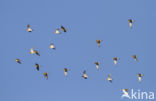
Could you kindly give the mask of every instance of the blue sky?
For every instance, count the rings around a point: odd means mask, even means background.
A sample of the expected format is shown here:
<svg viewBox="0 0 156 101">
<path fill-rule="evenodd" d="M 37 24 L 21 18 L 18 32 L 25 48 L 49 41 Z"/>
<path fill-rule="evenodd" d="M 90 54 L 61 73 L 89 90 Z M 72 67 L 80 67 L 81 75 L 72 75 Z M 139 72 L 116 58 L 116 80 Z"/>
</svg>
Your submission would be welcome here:
<svg viewBox="0 0 156 101">
<path fill-rule="evenodd" d="M 0 40 L 1 52 L 0 59 L 1 60 L 0 67 L 0 101 L 53 101 L 51 100 L 60 101 L 64 100 L 67 101 L 105 101 L 103 100 L 112 101 L 118 100 L 128 101 L 128 99 L 121 99 L 121 89 L 124 88 L 146 91 L 156 91 L 156 73 L 156 64 L 155 60 L 156 54 L 156 46 L 155 48 L 156 40 L 156 18 L 155 7 L 156 1 L 154 0 L 79 0 L 24 0 L 0 0 L 0 10 L 1 14 L 0 19 L 0 31 L 1 35 Z M 62 25 L 67 28 L 67 33 L 63 33 L 59 35 L 52 34 L 56 29 Z M 41 56 L 32 55 L 28 53 L 32 47 L 40 51 Z M 120 58 L 118 66 L 114 67 L 112 57 L 118 57 Z M 130 18 L 135 20 L 133 29 L 129 29 L 128 20 Z M 144 73 L 143 80 L 140 84 L 137 79 L 137 73 Z M 68 78 L 64 77 L 63 68 L 70 68 Z M 29 23 L 34 30 L 32 33 L 28 33 L 25 28 Z M 86 80 L 81 77 L 83 70 L 86 70 L 89 78 Z M 112 73 L 113 83 L 109 83 L 106 79 L 109 73 Z M 139 62 L 137 63 L 130 57 L 134 54 L 138 55 Z M 94 62 L 97 61 L 101 62 L 99 71 L 96 70 Z M 95 40 L 99 39 L 103 40 L 100 48 L 98 48 Z M 52 41 L 56 47 L 56 50 L 49 49 L 49 46 Z M 49 79 L 45 80 L 43 76 L 43 72 L 48 72 Z M 22 62 L 21 66 L 15 62 L 15 58 L 20 58 Z M 40 66 L 40 71 L 36 71 L 34 66 L 37 62 Z"/>
</svg>

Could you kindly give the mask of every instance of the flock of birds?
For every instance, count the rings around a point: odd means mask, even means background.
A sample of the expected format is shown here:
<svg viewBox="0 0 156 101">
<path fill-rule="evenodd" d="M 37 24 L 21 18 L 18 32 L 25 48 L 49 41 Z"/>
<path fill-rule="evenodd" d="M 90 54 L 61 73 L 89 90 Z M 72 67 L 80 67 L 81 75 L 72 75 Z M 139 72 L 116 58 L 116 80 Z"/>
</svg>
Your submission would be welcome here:
<svg viewBox="0 0 156 101">
<path fill-rule="evenodd" d="M 63 32 L 67 32 L 67 29 L 63 26 L 61 26 L 61 27 L 55 30 L 54 34 L 61 34 Z M 40 56 L 40 54 L 38 50 L 34 50 L 34 48 L 31 48 L 30 50 L 30 54 L 37 54 L 35 55 Z M 128 19 L 129 26 L 132 30 L 134 20 L 130 19 Z M 116 57 L 113 57 L 114 66 L 115 65 L 117 65 L 117 63 L 120 58 Z M 139 83 L 140 81 L 141 83 L 142 79 L 143 74 L 139 73 L 137 75 Z M 87 80 L 88 76 L 86 72 L 86 70 L 84 70 L 82 76 L 85 80 L 86 78 Z M 27 32 L 32 32 L 33 30 L 28 23 L 27 28 Z M 63 70 L 64 72 L 64 74 L 67 78 L 67 76 L 69 69 L 65 68 Z M 96 40 L 97 46 L 100 47 L 101 45 L 102 40 Z M 108 81 L 112 83 L 112 78 L 110 73 L 107 78 Z M 96 69 L 99 70 L 99 67 L 100 63 L 98 62 L 94 62 L 95 66 L 96 64 Z M 132 57 L 137 63 L 138 61 L 137 55 L 132 55 Z M 35 66 L 36 70 L 39 71 L 40 69 L 40 65 L 36 63 Z M 48 74 L 49 73 L 45 72 L 44 71 L 43 75 L 48 81 Z M 49 47 L 50 48 L 55 50 L 56 49 L 53 43 L 51 43 Z M 21 60 L 19 59 L 15 59 L 16 62 L 20 64 L 22 64 Z M 123 91 L 128 93 L 128 89 L 123 89 Z"/>
</svg>

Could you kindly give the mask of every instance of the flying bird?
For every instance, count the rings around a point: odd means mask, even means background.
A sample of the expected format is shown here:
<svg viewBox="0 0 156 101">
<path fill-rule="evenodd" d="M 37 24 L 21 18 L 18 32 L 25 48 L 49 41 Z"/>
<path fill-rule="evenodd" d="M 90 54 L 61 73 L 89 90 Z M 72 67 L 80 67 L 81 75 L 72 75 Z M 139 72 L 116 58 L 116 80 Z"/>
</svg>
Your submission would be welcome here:
<svg viewBox="0 0 156 101">
<path fill-rule="evenodd" d="M 39 52 L 38 51 L 33 49 L 32 47 L 30 50 L 30 54 L 35 54 L 39 56 L 40 56 Z"/>
<path fill-rule="evenodd" d="M 85 70 L 84 69 L 82 77 L 85 79 L 89 78 L 88 77 Z"/>
<path fill-rule="evenodd" d="M 117 65 L 117 61 L 120 59 L 118 57 L 114 57 L 113 60 L 115 65 Z"/>
<path fill-rule="evenodd" d="M 132 55 L 132 57 L 137 63 L 138 60 L 136 55 Z"/>
<path fill-rule="evenodd" d="M 55 29 L 57 30 L 53 33 L 56 34 L 61 34 L 61 33 L 59 29 Z"/>
<path fill-rule="evenodd" d="M 112 83 L 112 81 L 111 74 L 109 74 L 107 78 L 108 81 Z"/>
<path fill-rule="evenodd" d="M 141 82 L 142 80 L 142 78 L 143 74 L 139 73 L 137 74 L 138 78 L 138 81 Z"/>
<path fill-rule="evenodd" d="M 48 79 L 48 74 L 49 73 L 45 72 L 43 74 L 46 79 Z"/>
<path fill-rule="evenodd" d="M 27 30 L 28 32 L 32 32 L 32 30 L 29 24 L 27 26 Z"/>
<path fill-rule="evenodd" d="M 36 55 L 40 56 L 39 52 L 36 50 L 34 50 Z"/>
<path fill-rule="evenodd" d="M 123 92 L 122 97 L 123 99 L 125 97 L 130 99 L 130 97 L 128 93 L 128 89 L 122 89 Z"/>
<path fill-rule="evenodd" d="M 101 45 L 102 40 L 96 40 L 96 42 L 99 48 Z"/>
<path fill-rule="evenodd" d="M 30 54 L 35 54 L 34 48 L 31 48 L 30 50 Z"/>
<path fill-rule="evenodd" d="M 51 43 L 49 47 L 50 48 L 55 50 L 56 49 L 53 43 Z"/>
<path fill-rule="evenodd" d="M 96 69 L 99 70 L 99 64 L 101 63 L 98 62 L 93 63 L 96 65 Z"/>
<path fill-rule="evenodd" d="M 35 66 L 37 70 L 38 72 L 40 67 L 39 64 L 36 63 Z"/>
<path fill-rule="evenodd" d="M 61 26 L 61 30 L 64 32 L 68 32 L 67 31 L 65 27 Z"/>
<path fill-rule="evenodd" d="M 64 73 L 67 78 L 68 69 L 66 68 L 64 68 Z"/>
<path fill-rule="evenodd" d="M 131 28 L 132 30 L 133 24 L 133 20 L 132 19 L 128 19 L 130 29 Z"/>
<path fill-rule="evenodd" d="M 15 59 L 16 62 L 20 64 L 21 64 L 21 60 L 19 59 Z"/>
</svg>

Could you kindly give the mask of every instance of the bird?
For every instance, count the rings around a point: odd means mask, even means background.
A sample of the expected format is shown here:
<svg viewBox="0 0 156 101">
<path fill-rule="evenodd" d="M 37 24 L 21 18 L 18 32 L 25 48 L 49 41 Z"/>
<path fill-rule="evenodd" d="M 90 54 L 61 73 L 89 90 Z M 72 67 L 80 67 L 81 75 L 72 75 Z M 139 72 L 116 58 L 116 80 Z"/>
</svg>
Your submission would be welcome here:
<svg viewBox="0 0 156 101">
<path fill-rule="evenodd" d="M 51 43 L 49 47 L 50 48 L 55 50 L 56 49 L 53 43 Z"/>
<path fill-rule="evenodd" d="M 55 29 L 57 30 L 53 33 L 56 34 L 61 34 L 61 33 L 59 29 Z"/>
<path fill-rule="evenodd" d="M 113 57 L 114 64 L 117 65 L 117 61 L 120 59 L 117 57 Z"/>
<path fill-rule="evenodd" d="M 48 74 L 49 73 L 45 72 L 43 74 L 46 79 L 48 79 Z"/>
<path fill-rule="evenodd" d="M 128 88 L 127 90 L 126 88 L 121 90 L 123 91 L 122 98 L 126 97 L 130 99 L 130 97 L 128 93 Z"/>
<path fill-rule="evenodd" d="M 85 79 L 88 79 L 88 77 L 86 73 L 86 69 L 85 71 L 84 69 L 82 77 Z"/>
<path fill-rule="evenodd" d="M 94 62 L 95 66 L 96 64 L 96 69 L 99 70 L 99 64 L 101 63 L 97 62 Z"/>
<path fill-rule="evenodd" d="M 31 48 L 30 50 L 30 54 L 35 54 L 34 48 Z"/>
<path fill-rule="evenodd" d="M 138 81 L 141 82 L 142 80 L 142 78 L 143 74 L 139 73 L 137 74 L 138 78 Z"/>
<path fill-rule="evenodd" d="M 39 56 L 40 56 L 39 52 L 36 50 L 33 49 L 35 48 L 31 48 L 30 50 L 30 54 L 35 54 Z"/>
<path fill-rule="evenodd" d="M 99 48 L 101 45 L 102 40 L 96 40 L 96 42 Z"/>
<path fill-rule="evenodd" d="M 68 32 L 67 31 L 65 27 L 61 26 L 61 30 L 64 32 Z"/>
<path fill-rule="evenodd" d="M 34 50 L 35 54 L 39 56 L 40 56 L 39 52 L 36 50 Z"/>
<path fill-rule="evenodd" d="M 132 57 L 137 63 L 138 60 L 136 55 L 132 55 Z"/>
<path fill-rule="evenodd" d="M 27 30 L 28 32 L 32 32 L 32 30 L 29 24 L 27 26 Z"/>
<path fill-rule="evenodd" d="M 107 78 L 108 81 L 112 83 L 112 81 L 111 74 L 109 74 Z"/>
<path fill-rule="evenodd" d="M 37 70 L 38 72 L 40 67 L 39 64 L 36 63 L 35 66 Z"/>
<path fill-rule="evenodd" d="M 133 24 L 133 20 L 132 19 L 128 19 L 130 29 L 131 28 L 132 30 Z"/>
<path fill-rule="evenodd" d="M 16 62 L 20 64 L 21 64 L 21 60 L 19 59 L 15 59 Z"/>
<path fill-rule="evenodd" d="M 67 78 L 68 69 L 66 68 L 62 69 L 64 70 L 64 73 Z"/>
</svg>

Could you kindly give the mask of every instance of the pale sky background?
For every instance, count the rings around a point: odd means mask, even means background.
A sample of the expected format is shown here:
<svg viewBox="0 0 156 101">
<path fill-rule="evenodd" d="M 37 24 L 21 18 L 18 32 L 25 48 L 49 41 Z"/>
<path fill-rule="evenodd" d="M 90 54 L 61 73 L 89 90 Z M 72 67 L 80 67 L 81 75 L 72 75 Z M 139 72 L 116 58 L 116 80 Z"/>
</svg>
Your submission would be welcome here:
<svg viewBox="0 0 156 101">
<path fill-rule="evenodd" d="M 126 88 L 150 92 L 151 91 L 156 92 L 156 58 L 156 0 L 0 0 L 0 35 L 1 33 L 0 42 L 1 49 L 0 52 L 0 101 L 130 101 L 127 99 L 121 99 L 121 89 Z M 59 35 L 52 34 L 56 29 L 62 25 L 67 28 L 67 33 L 63 33 Z M 32 47 L 40 51 L 41 56 L 32 55 L 28 53 Z M 112 57 L 118 57 L 120 58 L 118 66 L 114 67 Z M 144 73 L 143 81 L 139 84 L 137 77 L 137 73 Z M 130 18 L 135 20 L 133 29 L 129 29 L 128 20 Z M 68 78 L 64 77 L 63 68 L 70 68 Z M 34 30 L 32 33 L 28 33 L 25 28 L 29 23 Z M 86 70 L 89 78 L 86 80 L 81 77 L 83 70 Z M 109 73 L 112 73 L 113 83 L 109 83 L 106 79 Z M 96 39 L 103 40 L 101 48 L 97 48 Z M 94 62 L 99 60 L 100 64 L 100 70 L 97 72 Z M 139 62 L 135 62 L 131 57 L 133 54 L 137 54 Z M 34 68 L 35 63 L 41 64 L 40 71 L 36 71 L 35 66 Z M 49 49 L 49 46 L 52 41 L 56 47 L 56 50 Z M 43 72 L 48 72 L 49 78 L 47 81 L 43 76 Z M 21 58 L 22 64 L 15 63 L 15 58 Z"/>
</svg>

